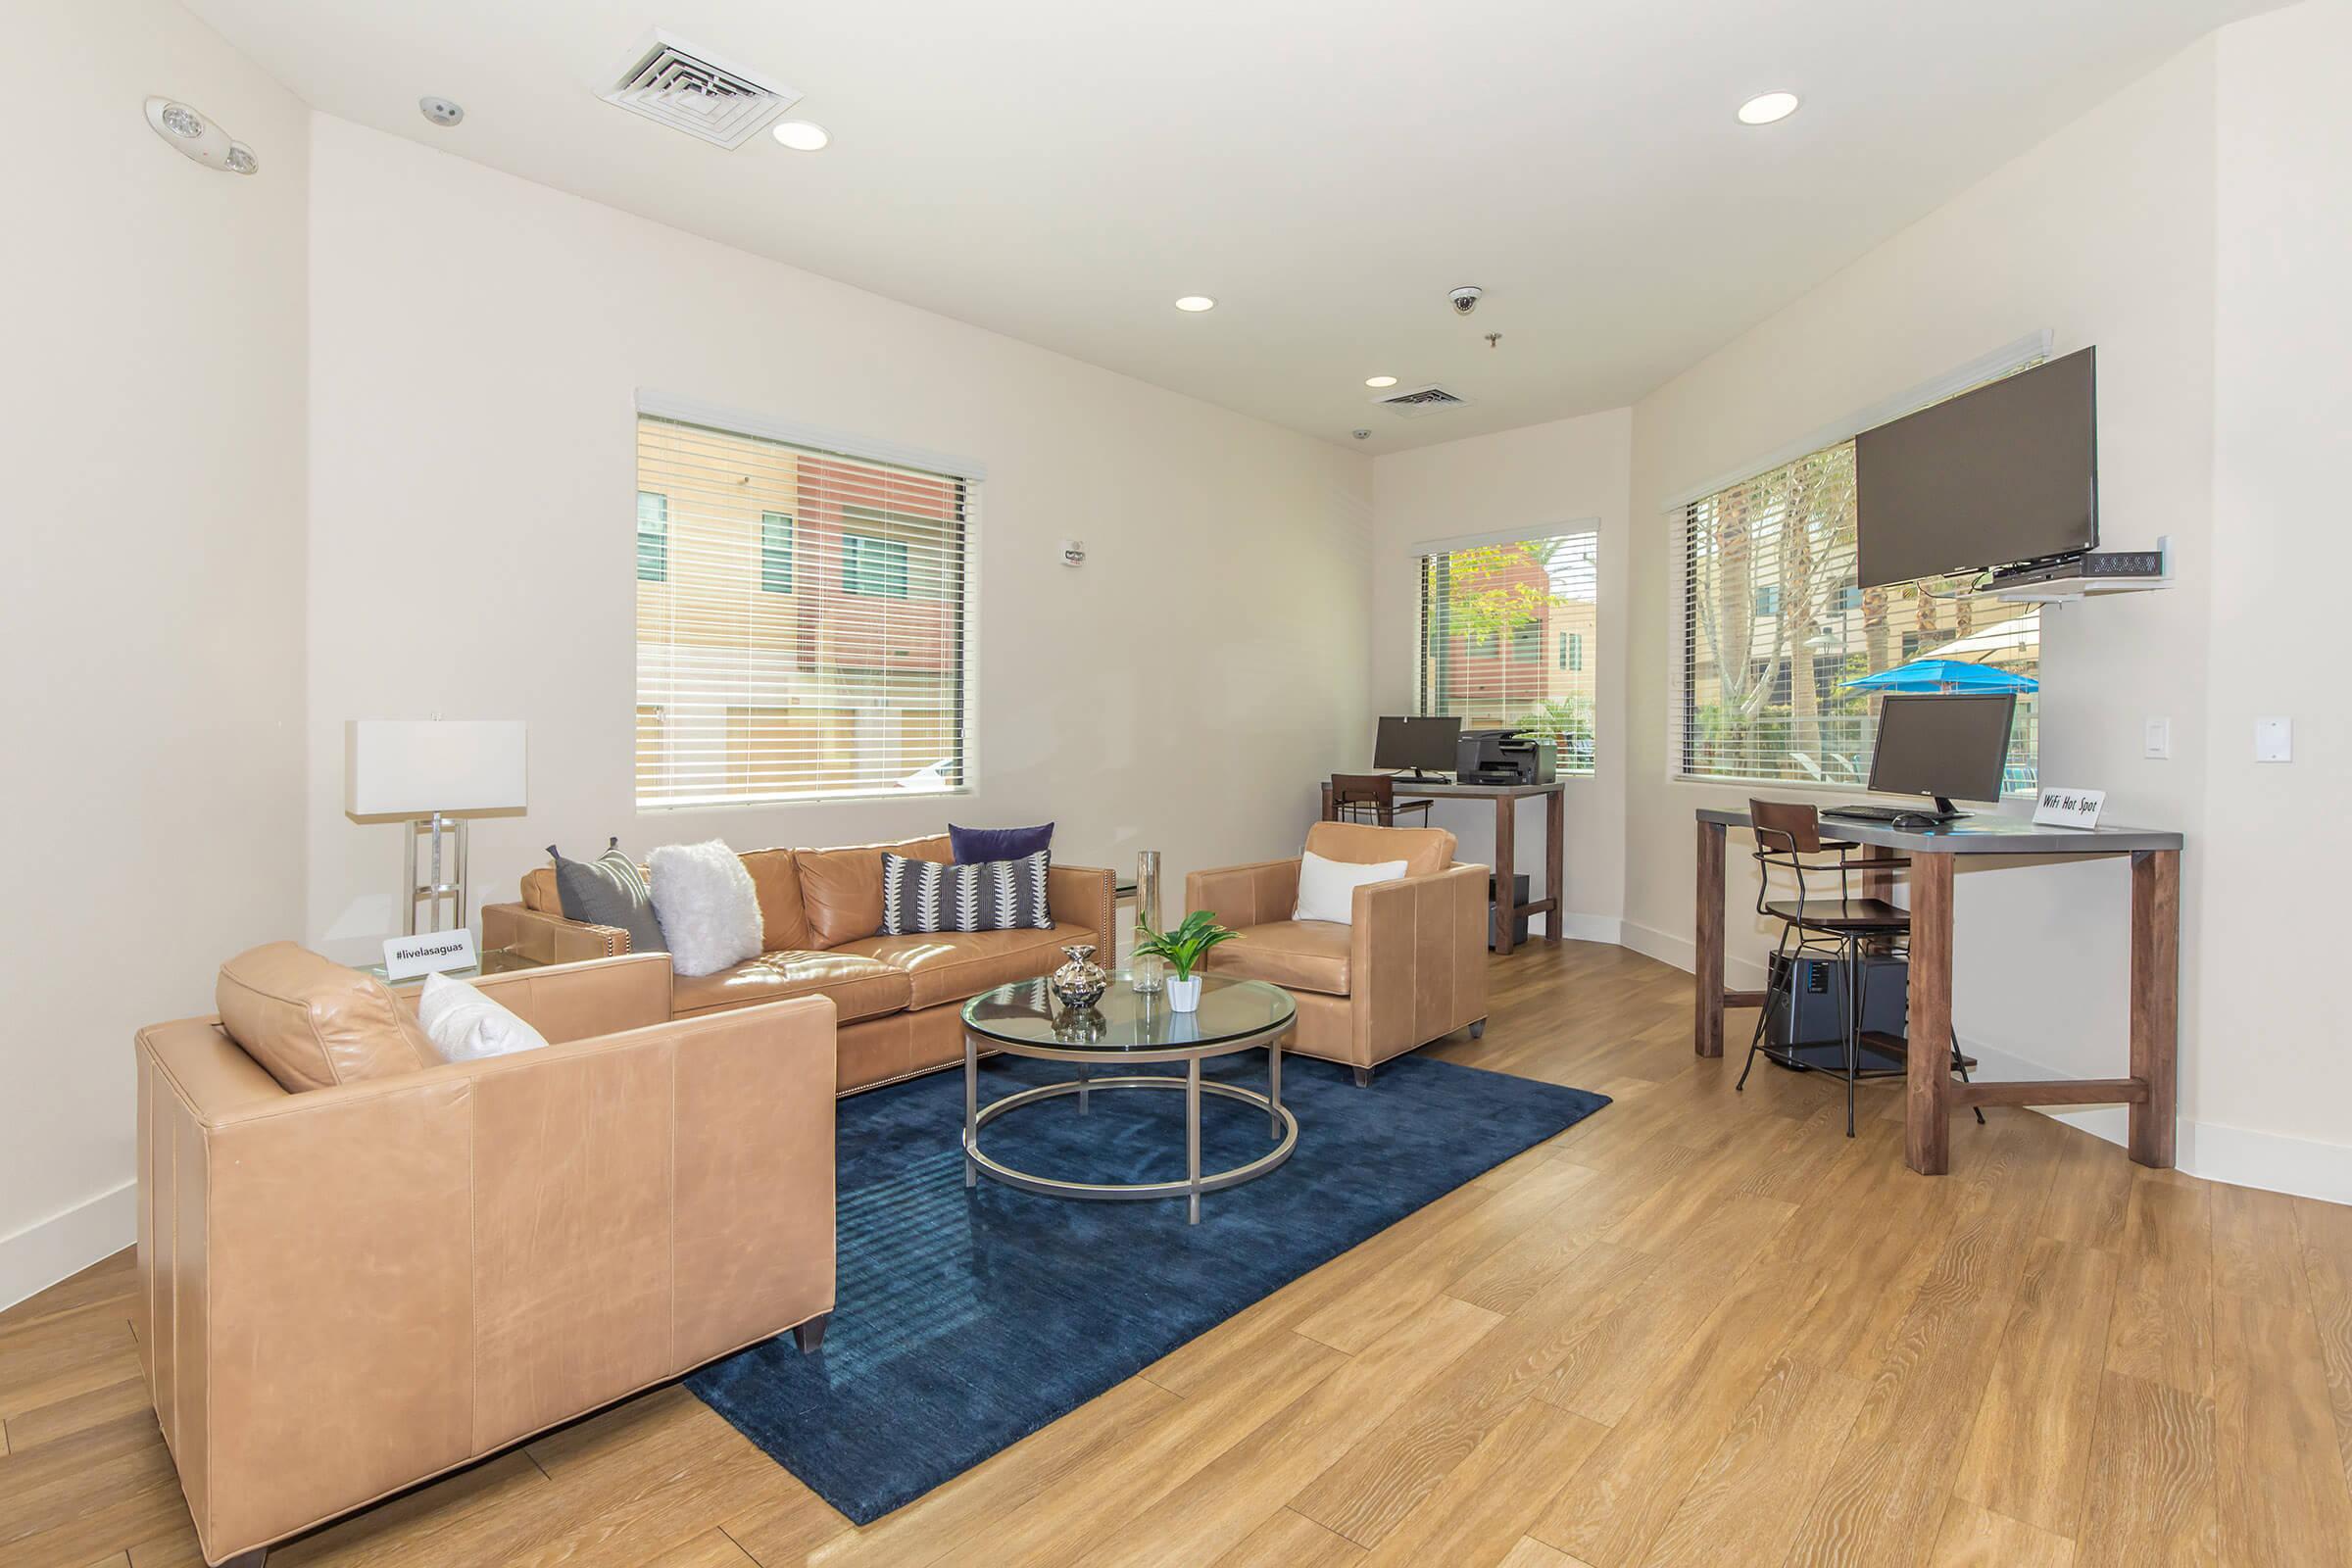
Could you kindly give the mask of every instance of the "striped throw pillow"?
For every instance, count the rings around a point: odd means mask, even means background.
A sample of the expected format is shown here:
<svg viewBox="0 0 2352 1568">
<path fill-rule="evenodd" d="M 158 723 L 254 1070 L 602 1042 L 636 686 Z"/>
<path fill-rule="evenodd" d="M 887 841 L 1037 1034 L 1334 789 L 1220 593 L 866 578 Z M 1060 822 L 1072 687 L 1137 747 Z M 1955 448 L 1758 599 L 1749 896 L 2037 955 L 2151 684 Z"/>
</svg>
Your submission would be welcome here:
<svg viewBox="0 0 2352 1568">
<path fill-rule="evenodd" d="M 952 866 L 883 852 L 883 934 L 892 936 L 930 933 L 1051 928 L 1054 923 L 1047 907 L 1049 853 L 1043 851 L 1021 858 Z"/>
</svg>

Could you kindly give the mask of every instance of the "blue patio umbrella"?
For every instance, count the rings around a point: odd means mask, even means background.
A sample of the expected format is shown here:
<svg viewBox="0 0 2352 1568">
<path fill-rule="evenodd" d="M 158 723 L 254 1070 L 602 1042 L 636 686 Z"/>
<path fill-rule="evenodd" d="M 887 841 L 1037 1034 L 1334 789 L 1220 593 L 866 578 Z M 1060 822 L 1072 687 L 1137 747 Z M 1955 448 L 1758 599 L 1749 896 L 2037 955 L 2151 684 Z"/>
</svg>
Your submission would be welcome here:
<svg viewBox="0 0 2352 1568">
<path fill-rule="evenodd" d="M 1928 658 L 1839 683 L 1843 688 L 1908 694 L 2036 692 L 2038 680 L 1983 664 L 1949 659 Z"/>
</svg>

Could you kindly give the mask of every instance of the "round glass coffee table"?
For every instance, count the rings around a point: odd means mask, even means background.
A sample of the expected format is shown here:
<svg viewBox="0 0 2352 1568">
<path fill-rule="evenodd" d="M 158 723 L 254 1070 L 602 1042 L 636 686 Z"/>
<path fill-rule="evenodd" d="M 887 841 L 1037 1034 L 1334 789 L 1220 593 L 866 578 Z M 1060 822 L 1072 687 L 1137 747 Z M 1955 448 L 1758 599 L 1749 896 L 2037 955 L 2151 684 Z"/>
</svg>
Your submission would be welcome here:
<svg viewBox="0 0 2352 1568">
<path fill-rule="evenodd" d="M 1284 990 L 1261 982 L 1205 976 L 1197 1011 L 1179 1013 L 1162 995 L 1137 995 L 1120 972 L 1095 1007 L 1076 1012 L 1059 1005 L 1043 980 L 1015 983 L 972 997 L 962 1010 L 965 1038 L 965 1120 L 962 1138 L 967 1189 L 982 1174 L 1023 1191 L 1052 1196 L 1101 1200 L 1189 1199 L 1188 1223 L 1199 1223 L 1200 1195 L 1249 1181 L 1281 1165 L 1294 1152 L 1297 1120 L 1281 1103 L 1281 1039 L 1296 1022 L 1296 1005 Z M 1075 1096 L 1083 1115 L 1092 1093 L 1132 1090 L 1182 1091 L 1186 1098 L 1187 1178 L 1142 1183 L 1084 1183 L 1014 1168 L 980 1149 L 979 1131 L 1002 1115 L 1047 1099 Z M 1200 1100 L 1203 1093 L 1236 1100 L 1265 1110 L 1276 1145 L 1268 1152 L 1240 1165 L 1203 1175 L 1200 1169 Z M 981 1107 L 978 1103 L 977 1058 L 988 1050 L 1077 1065 L 1074 1078 L 1016 1092 Z M 1268 1051 L 1268 1094 L 1202 1078 L 1202 1060 L 1261 1047 Z M 1186 1063 L 1185 1074 L 1095 1074 L 1099 1069 L 1179 1061 Z"/>
</svg>

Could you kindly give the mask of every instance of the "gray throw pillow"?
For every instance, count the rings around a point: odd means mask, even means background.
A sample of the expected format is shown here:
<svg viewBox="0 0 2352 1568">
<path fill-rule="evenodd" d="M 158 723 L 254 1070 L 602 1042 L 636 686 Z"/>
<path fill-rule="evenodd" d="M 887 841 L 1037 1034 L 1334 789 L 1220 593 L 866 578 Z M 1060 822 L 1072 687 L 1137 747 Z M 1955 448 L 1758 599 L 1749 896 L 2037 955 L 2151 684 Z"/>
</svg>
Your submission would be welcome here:
<svg viewBox="0 0 2352 1568">
<path fill-rule="evenodd" d="M 883 935 L 895 935 L 1052 928 L 1054 922 L 1048 908 L 1049 853 L 1043 850 L 1020 858 L 962 865 L 944 865 L 883 852 Z"/>
<path fill-rule="evenodd" d="M 567 859 L 551 844 L 547 850 L 553 859 L 562 913 L 569 920 L 621 928 L 629 934 L 630 952 L 668 952 L 668 944 L 658 919 L 648 884 L 635 862 L 617 849 L 616 836 L 606 853 L 590 863 Z"/>
</svg>

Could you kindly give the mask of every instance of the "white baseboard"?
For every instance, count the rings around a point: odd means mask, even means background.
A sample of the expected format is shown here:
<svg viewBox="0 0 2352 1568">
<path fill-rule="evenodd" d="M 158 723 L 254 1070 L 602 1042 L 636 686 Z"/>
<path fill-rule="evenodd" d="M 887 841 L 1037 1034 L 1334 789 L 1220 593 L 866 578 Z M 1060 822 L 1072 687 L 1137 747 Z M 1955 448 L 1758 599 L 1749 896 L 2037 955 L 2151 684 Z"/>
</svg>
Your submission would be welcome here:
<svg viewBox="0 0 2352 1568">
<path fill-rule="evenodd" d="M 2342 1203 L 2352 1203 L 2352 1147 L 2183 1118 L 2176 1126 L 2176 1164 L 2181 1172 L 2211 1181 Z M 2064 1078 L 2067 1074 L 2014 1051 L 1963 1038 L 1963 1048 L 1980 1062 L 1975 1076 L 2008 1081 Z M 2128 1107 L 2120 1104 L 2048 1108 L 2039 1112 L 2120 1147 L 2128 1143 Z"/>
<path fill-rule="evenodd" d="M 2177 1168 L 2205 1180 L 2352 1204 L 2352 1147 L 2181 1118 L 2177 1127 Z M 1963 1048 L 1981 1063 L 1977 1076 L 2002 1080 L 2057 1079 L 2069 1075 L 2022 1054 L 1964 1037 Z M 1621 945 L 1688 972 L 1695 971 L 1695 947 L 1690 937 L 1668 934 L 1625 920 Z M 2037 1111 L 2122 1147 L 2127 1141 L 2127 1107 L 2111 1106 L 2054 1107 Z M 1734 989 L 1761 989 L 1766 981 L 1761 963 L 1727 956 L 1726 983 Z"/>
<path fill-rule="evenodd" d="M 134 1181 L 122 1185 L 0 1240 L 0 1308 L 10 1307 L 133 1243 L 136 1238 L 137 1189 Z"/>
<path fill-rule="evenodd" d="M 1563 940 L 1622 945 L 1622 921 L 1613 916 L 1571 912 L 1560 915 L 1560 934 Z M 1547 930 L 1552 916 L 1548 914 L 1535 916 L 1530 922 L 1531 930 Z"/>
</svg>

